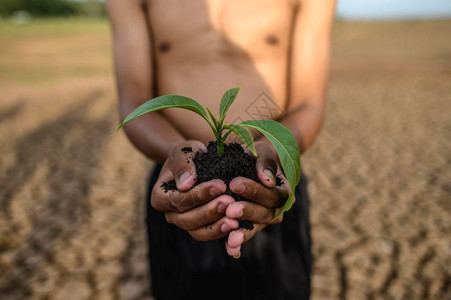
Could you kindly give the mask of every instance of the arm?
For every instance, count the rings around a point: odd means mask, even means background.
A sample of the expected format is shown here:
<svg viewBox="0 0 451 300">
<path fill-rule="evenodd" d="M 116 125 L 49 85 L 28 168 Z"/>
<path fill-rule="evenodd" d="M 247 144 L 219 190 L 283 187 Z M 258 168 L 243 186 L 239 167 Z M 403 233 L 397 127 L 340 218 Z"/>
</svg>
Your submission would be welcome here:
<svg viewBox="0 0 451 300">
<path fill-rule="evenodd" d="M 335 6 L 335 0 L 301 0 L 301 7 L 297 10 L 292 37 L 291 59 L 289 78 L 289 101 L 286 109 L 287 113 L 278 121 L 285 125 L 293 134 L 302 154 L 311 144 L 322 126 L 329 69 L 330 35 L 334 16 Z M 271 208 L 284 202 L 287 197 L 286 184 L 279 188 L 275 187 L 274 175 L 282 173 L 280 167 L 276 162 L 276 153 L 273 147 L 263 136 L 259 145 L 260 150 L 257 162 L 257 172 L 262 184 L 256 184 L 250 180 L 243 178 L 235 178 L 230 184 L 231 191 L 262 205 L 257 205 L 251 202 L 239 202 L 233 203 L 227 208 L 226 216 L 233 219 L 250 220 L 255 223 L 253 231 L 243 230 L 235 230 L 230 233 L 226 247 L 230 256 L 239 257 L 241 246 L 267 225 L 282 222 L 282 216 L 272 222 L 272 218 L 278 210 Z M 264 186 L 273 190 L 272 194 L 264 195 L 265 190 Z M 239 193 L 239 187 L 244 184 L 246 188 L 244 193 Z M 285 183 L 287 181 L 280 175 Z"/>
<path fill-rule="evenodd" d="M 145 8 L 140 0 L 107 0 L 107 7 L 112 27 L 113 39 L 113 46 L 116 81 L 118 90 L 120 119 L 124 119 L 130 112 L 146 101 L 154 97 L 153 84 L 154 76 L 153 72 L 151 34 Z M 128 137 L 138 150 L 151 159 L 162 164 L 166 159 L 174 146 L 186 140 L 158 111 L 151 114 L 143 116 L 131 123 L 127 124 L 124 128 Z"/>
<path fill-rule="evenodd" d="M 226 189 L 225 183 L 220 180 L 214 180 L 200 184 L 191 189 L 196 179 L 194 164 L 187 164 L 186 160 L 192 160 L 179 150 L 189 145 L 195 151 L 203 151 L 204 145 L 198 141 L 187 141 L 160 112 L 153 112 L 137 119 L 125 126 L 126 133 L 131 142 L 145 155 L 163 166 L 159 179 L 152 192 L 151 203 L 154 208 L 165 213 L 167 221 L 186 230 L 195 238 L 199 240 L 208 240 L 215 239 L 225 236 L 229 231 L 238 227 L 238 222 L 225 217 L 225 211 L 228 205 L 234 201 L 230 196 L 222 195 Z M 107 7 L 112 27 L 115 70 L 119 99 L 119 108 L 121 120 L 125 118 L 130 112 L 146 101 L 154 97 L 153 85 L 151 32 L 147 18 L 146 8 L 142 6 L 141 0 L 107 0 Z M 179 191 L 170 191 L 165 193 L 160 184 L 175 179 Z"/>
<path fill-rule="evenodd" d="M 330 38 L 334 16 L 336 0 L 301 0 L 301 5 L 297 12 L 292 39 L 292 43 L 289 90 L 289 98 L 286 115 L 280 121 L 294 134 L 302 154 L 312 143 L 322 125 L 324 112 L 326 92 L 329 74 Z"/>
</svg>

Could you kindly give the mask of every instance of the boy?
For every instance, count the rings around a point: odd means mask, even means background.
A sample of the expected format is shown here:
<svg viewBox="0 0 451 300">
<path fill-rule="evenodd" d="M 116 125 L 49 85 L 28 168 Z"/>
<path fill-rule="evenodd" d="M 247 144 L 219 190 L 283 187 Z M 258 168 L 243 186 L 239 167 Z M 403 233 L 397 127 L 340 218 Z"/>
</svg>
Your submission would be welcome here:
<svg viewBox="0 0 451 300">
<path fill-rule="evenodd" d="M 256 118 L 273 118 L 288 127 L 295 137 L 302 152 L 309 147 L 322 124 L 328 72 L 330 35 L 335 5 L 334 0 L 212 0 L 208 1 L 146 0 L 107 0 L 113 33 L 115 66 L 119 98 L 119 108 L 122 119 L 138 106 L 153 97 L 164 94 L 179 94 L 195 99 L 214 112 L 218 111 L 220 97 L 225 90 L 242 84 L 236 103 L 230 109 L 226 122 Z M 128 124 L 125 129 L 130 140 L 140 151 L 158 164 L 150 180 L 151 203 L 148 207 L 148 222 L 152 283 L 155 299 L 305 299 L 309 297 L 311 263 L 307 197 L 304 177 L 296 190 L 294 207 L 282 217 L 270 222 L 276 211 L 287 199 L 289 185 L 275 186 L 275 175 L 282 176 L 274 148 L 261 136 L 256 143 L 257 153 L 257 173 L 261 183 L 237 176 L 229 185 L 230 190 L 251 201 L 235 201 L 224 193 L 227 187 L 221 180 L 212 180 L 193 187 L 196 180 L 196 170 L 181 149 L 189 145 L 195 151 L 205 151 L 205 144 L 214 138 L 202 119 L 184 110 L 173 109 L 148 114 Z M 174 178 L 179 192 L 165 193 L 160 185 Z M 239 229 L 238 220 L 248 220 L 254 223 L 254 230 Z M 259 108 L 259 113 L 252 112 L 253 108 Z"/>
</svg>

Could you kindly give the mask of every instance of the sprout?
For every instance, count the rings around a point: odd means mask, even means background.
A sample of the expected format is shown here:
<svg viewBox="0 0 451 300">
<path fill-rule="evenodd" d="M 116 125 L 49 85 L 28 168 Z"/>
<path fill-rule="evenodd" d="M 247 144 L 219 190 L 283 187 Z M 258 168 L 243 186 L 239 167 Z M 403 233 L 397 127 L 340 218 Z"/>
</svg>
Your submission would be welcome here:
<svg viewBox="0 0 451 300">
<path fill-rule="evenodd" d="M 290 131 L 283 125 L 273 120 L 251 120 L 245 121 L 239 124 L 224 124 L 227 112 L 236 98 L 241 86 L 227 90 L 222 97 L 219 109 L 219 118 L 216 118 L 208 108 L 204 109 L 197 101 L 180 95 L 165 95 L 151 99 L 137 108 L 127 116 L 117 130 L 121 128 L 126 124 L 136 118 L 148 113 L 169 108 L 183 108 L 194 112 L 202 117 L 208 124 L 212 130 L 217 142 L 217 149 L 218 155 L 222 155 L 224 150 L 224 143 L 226 139 L 231 132 L 235 133 L 243 142 L 247 146 L 254 156 L 257 156 L 253 138 L 248 128 L 252 128 L 257 130 L 265 136 L 273 145 L 279 157 L 282 169 L 290 185 L 291 189 L 290 195 L 286 202 L 274 218 L 276 218 L 292 207 L 294 198 L 294 190 L 300 179 L 300 173 L 301 169 L 300 160 L 300 153 L 295 139 Z"/>
</svg>

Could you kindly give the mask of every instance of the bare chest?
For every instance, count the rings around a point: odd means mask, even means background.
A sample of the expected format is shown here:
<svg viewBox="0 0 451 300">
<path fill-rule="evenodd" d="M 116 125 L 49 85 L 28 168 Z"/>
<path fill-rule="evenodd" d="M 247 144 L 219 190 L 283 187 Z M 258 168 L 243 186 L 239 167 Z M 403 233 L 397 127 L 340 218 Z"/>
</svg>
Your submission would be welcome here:
<svg viewBox="0 0 451 300">
<path fill-rule="evenodd" d="M 189 1 L 183 0 L 147 0 L 149 18 L 153 33 L 157 52 L 171 51 L 176 53 L 180 51 L 187 53 L 195 53 L 225 51 L 229 48 L 238 47 L 257 59 L 262 56 L 266 56 L 286 52 L 288 45 L 294 5 L 292 0 L 193 0 Z"/>
</svg>

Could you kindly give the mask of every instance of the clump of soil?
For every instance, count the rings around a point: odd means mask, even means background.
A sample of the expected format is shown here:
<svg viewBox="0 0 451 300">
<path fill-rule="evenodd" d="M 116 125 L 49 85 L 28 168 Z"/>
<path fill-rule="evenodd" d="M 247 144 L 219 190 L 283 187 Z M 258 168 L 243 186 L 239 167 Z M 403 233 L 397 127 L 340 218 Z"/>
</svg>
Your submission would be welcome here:
<svg viewBox="0 0 451 300">
<path fill-rule="evenodd" d="M 256 158 L 246 153 L 245 153 L 241 145 L 237 143 L 225 144 L 223 154 L 220 156 L 218 155 L 216 142 L 210 142 L 207 147 L 207 153 L 197 153 L 193 160 L 196 167 L 197 176 L 198 176 L 197 184 L 214 179 L 221 179 L 226 183 L 227 187 L 226 194 L 232 196 L 237 201 L 247 200 L 234 193 L 231 192 L 228 186 L 231 180 L 236 177 L 245 177 L 253 180 L 259 183 L 259 181 L 256 171 Z M 243 220 L 239 220 L 239 227 L 250 230 L 254 228 L 252 222 Z"/>
<path fill-rule="evenodd" d="M 221 179 L 228 185 L 234 177 L 245 177 L 253 180 L 259 183 L 259 181 L 256 171 L 256 158 L 244 152 L 244 150 L 241 145 L 237 143 L 225 144 L 223 153 L 220 157 L 217 152 L 216 142 L 210 142 L 207 147 L 207 153 L 197 153 L 193 159 L 198 177 L 197 184 L 214 179 Z M 237 195 L 230 193 L 237 201 L 244 200 Z"/>
<path fill-rule="evenodd" d="M 186 154 L 192 152 L 192 147 L 185 147 L 180 150 Z"/>
<path fill-rule="evenodd" d="M 210 142 L 207 147 L 207 152 L 203 153 L 198 152 L 193 159 L 193 161 L 196 167 L 197 177 L 197 184 L 214 179 L 221 179 L 226 183 L 227 187 L 225 194 L 232 196 L 237 201 L 248 200 L 236 194 L 231 192 L 228 186 L 231 180 L 236 177 L 245 177 L 253 180 L 259 183 L 259 181 L 256 171 L 256 158 L 246 153 L 239 143 L 224 144 L 224 153 L 220 156 L 218 156 L 216 142 Z M 176 185 L 174 180 L 170 180 L 169 182 L 163 183 L 161 187 L 165 189 L 165 192 L 172 190 L 177 190 Z M 254 227 L 251 221 L 239 221 L 240 228 L 252 230 Z M 192 147 L 186 147 L 180 150 L 186 154 L 192 151 Z"/>
<path fill-rule="evenodd" d="M 164 188 L 165 193 L 169 192 L 167 191 L 177 190 L 176 184 L 175 180 L 170 180 L 169 182 L 165 183 L 162 184 L 161 187 Z"/>
</svg>

